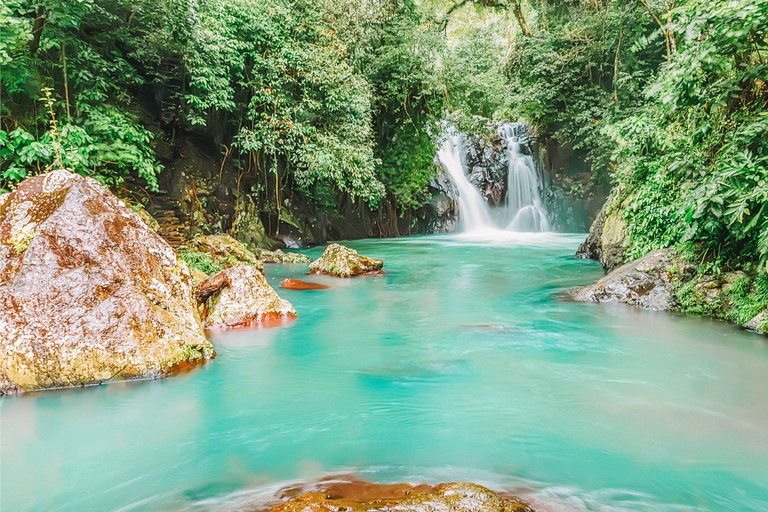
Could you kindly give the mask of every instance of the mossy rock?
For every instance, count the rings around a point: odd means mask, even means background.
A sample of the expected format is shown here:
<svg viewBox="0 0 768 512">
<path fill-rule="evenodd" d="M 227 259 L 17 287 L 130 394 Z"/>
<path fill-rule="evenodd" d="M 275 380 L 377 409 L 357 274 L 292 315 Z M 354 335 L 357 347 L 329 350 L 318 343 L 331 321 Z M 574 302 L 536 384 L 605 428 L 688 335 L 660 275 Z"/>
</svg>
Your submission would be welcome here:
<svg viewBox="0 0 768 512">
<path fill-rule="evenodd" d="M 240 264 L 252 266 L 263 272 L 263 262 L 251 251 L 240 242 L 228 235 L 206 235 L 194 239 L 191 244 L 192 248 L 190 252 L 205 253 L 210 255 L 214 263 L 224 268 L 228 268 Z M 199 268 L 208 274 L 216 272 L 207 272 L 204 268 Z"/>
<path fill-rule="evenodd" d="M 337 277 L 351 277 L 365 274 L 376 273 L 380 273 L 384 263 L 382 260 L 360 255 L 357 251 L 342 245 L 334 243 L 328 246 L 320 258 L 310 264 L 310 271 L 313 273 L 325 274 Z"/>
</svg>

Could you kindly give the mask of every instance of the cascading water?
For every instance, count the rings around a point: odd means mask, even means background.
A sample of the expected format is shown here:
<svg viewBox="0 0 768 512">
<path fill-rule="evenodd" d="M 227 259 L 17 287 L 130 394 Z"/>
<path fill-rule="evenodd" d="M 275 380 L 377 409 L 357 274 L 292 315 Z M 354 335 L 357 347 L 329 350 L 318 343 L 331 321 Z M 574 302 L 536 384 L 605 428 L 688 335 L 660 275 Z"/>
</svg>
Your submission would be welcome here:
<svg viewBox="0 0 768 512">
<path fill-rule="evenodd" d="M 540 194 L 541 180 L 532 156 L 525 153 L 523 140 L 528 137 L 527 126 L 522 123 L 510 123 L 502 125 L 498 133 L 507 143 L 507 152 L 509 157 L 508 180 L 505 221 L 507 230 L 535 232 L 549 230 L 549 224 L 547 220 L 546 211 L 542 203 Z"/>
<path fill-rule="evenodd" d="M 456 188 L 458 193 L 459 219 L 459 230 L 467 232 L 477 231 L 500 230 L 523 232 L 549 231 L 550 227 L 540 194 L 541 180 L 533 157 L 524 151 L 529 137 L 527 126 L 523 123 L 508 123 L 501 126 L 498 133 L 507 142 L 507 154 L 509 161 L 507 195 L 503 211 L 500 207 L 492 210 L 480 192 L 468 178 L 463 159 L 463 152 L 461 135 L 449 129 L 447 139 L 438 153 L 438 157 Z"/>
<path fill-rule="evenodd" d="M 462 231 L 477 231 L 495 228 L 491 218 L 490 208 L 478 190 L 467 178 L 462 160 L 462 146 L 460 134 L 450 134 L 438 153 L 438 157 L 457 189 L 459 206 L 459 226 Z"/>
</svg>

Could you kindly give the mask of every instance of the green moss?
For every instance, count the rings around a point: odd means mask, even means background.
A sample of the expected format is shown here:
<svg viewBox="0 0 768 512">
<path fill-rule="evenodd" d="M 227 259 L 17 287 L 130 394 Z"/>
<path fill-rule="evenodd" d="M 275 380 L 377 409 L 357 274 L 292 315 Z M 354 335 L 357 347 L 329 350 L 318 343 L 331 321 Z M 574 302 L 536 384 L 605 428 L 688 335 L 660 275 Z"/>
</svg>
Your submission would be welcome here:
<svg viewBox="0 0 768 512">
<path fill-rule="evenodd" d="M 728 298 L 731 303 L 731 308 L 728 318 L 740 324 L 746 323 L 768 308 L 768 275 L 764 274 L 760 274 L 756 278 L 744 277 L 739 279 L 733 283 L 726 293 Z"/>
<path fill-rule="evenodd" d="M 718 297 L 713 300 L 708 299 L 706 293 L 696 289 L 696 285 L 700 282 L 698 279 L 692 279 L 684 283 L 679 284 L 676 288 L 675 293 L 677 300 L 677 309 L 682 312 L 697 315 L 710 316 L 716 318 L 723 318 L 723 301 Z"/>
<path fill-rule="evenodd" d="M 211 275 L 219 272 L 223 270 L 223 266 L 215 262 L 214 258 L 210 254 L 194 251 L 183 251 L 179 253 L 179 257 L 190 267 L 201 271 L 208 275 Z"/>
</svg>

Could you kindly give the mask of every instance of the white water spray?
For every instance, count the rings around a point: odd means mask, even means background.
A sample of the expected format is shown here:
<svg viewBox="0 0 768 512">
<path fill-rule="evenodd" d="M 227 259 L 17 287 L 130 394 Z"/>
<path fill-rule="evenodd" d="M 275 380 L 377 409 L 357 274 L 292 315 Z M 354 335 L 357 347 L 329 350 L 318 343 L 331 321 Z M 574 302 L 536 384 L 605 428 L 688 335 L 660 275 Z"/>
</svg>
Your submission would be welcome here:
<svg viewBox="0 0 768 512">
<path fill-rule="evenodd" d="M 501 126 L 498 135 L 507 142 L 507 151 L 509 160 L 508 175 L 508 190 L 504 210 L 492 210 L 477 188 L 469 181 L 462 158 L 463 152 L 460 134 L 451 132 L 438 153 L 438 157 L 456 188 L 458 193 L 459 219 L 459 231 L 472 232 L 502 230 L 518 232 L 534 232 L 549 231 L 550 228 L 540 194 L 541 180 L 532 156 L 523 152 L 524 142 L 527 135 L 527 127 L 522 123 L 509 123 Z"/>
<path fill-rule="evenodd" d="M 494 229 L 489 206 L 478 190 L 467 178 L 462 160 L 462 146 L 460 134 L 450 134 L 437 154 L 447 173 L 457 188 L 459 207 L 459 228 L 463 231 L 476 231 Z"/>
<path fill-rule="evenodd" d="M 549 231 L 549 224 L 539 191 L 542 185 L 532 156 L 524 153 L 522 138 L 526 133 L 526 126 L 522 123 L 509 123 L 502 126 L 499 131 L 499 135 L 507 142 L 509 160 L 508 175 L 508 189 L 506 203 L 507 210 L 505 218 L 507 230 L 535 232 L 544 231 Z"/>
</svg>

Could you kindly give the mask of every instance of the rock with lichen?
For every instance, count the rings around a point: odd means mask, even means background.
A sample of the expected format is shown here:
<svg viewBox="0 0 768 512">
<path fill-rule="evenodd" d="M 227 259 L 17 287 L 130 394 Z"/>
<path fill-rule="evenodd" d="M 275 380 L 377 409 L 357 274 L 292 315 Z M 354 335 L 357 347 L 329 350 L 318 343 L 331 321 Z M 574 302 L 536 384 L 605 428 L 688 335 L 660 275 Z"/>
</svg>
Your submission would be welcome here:
<svg viewBox="0 0 768 512">
<path fill-rule="evenodd" d="M 197 311 L 189 269 L 166 242 L 118 199 L 96 181 L 61 169 L 23 181 L 15 191 L 0 198 L 0 379 L 0 394 L 4 393 L 100 383 L 107 380 L 167 375 L 182 365 L 212 357 L 214 350 L 205 337 Z"/>
<path fill-rule="evenodd" d="M 501 496 L 482 486 L 468 483 L 453 483 L 434 486 L 423 485 L 413 486 L 406 484 L 380 485 L 363 482 L 351 482 L 347 483 L 333 483 L 319 487 L 319 491 L 302 494 L 273 508 L 271 512 L 402 512 L 534 512 L 533 508 L 525 502 L 515 497 Z"/>
<path fill-rule="evenodd" d="M 246 326 L 277 319 L 295 317 L 296 313 L 292 305 L 287 301 L 281 298 L 269 284 L 263 274 L 254 267 L 246 265 L 239 265 L 225 270 L 209 279 L 227 282 L 227 286 L 221 286 L 213 293 L 207 297 L 203 305 L 205 326 L 211 328 L 228 328 Z"/>
<path fill-rule="evenodd" d="M 310 271 L 313 273 L 325 274 L 340 277 L 351 277 L 364 274 L 377 273 L 381 272 L 383 265 L 383 260 L 372 258 L 361 255 L 355 250 L 339 244 L 334 243 L 329 245 L 319 259 L 310 264 Z"/>
<path fill-rule="evenodd" d="M 263 271 L 263 263 L 257 256 L 240 242 L 228 235 L 208 235 L 197 238 L 192 241 L 192 249 L 197 252 L 208 254 L 213 258 L 214 262 L 224 268 L 230 267 L 241 264 L 249 265 Z"/>
<path fill-rule="evenodd" d="M 266 263 L 277 263 L 300 264 L 310 263 L 314 260 L 305 254 L 290 252 L 284 252 L 279 249 L 274 251 L 262 250 L 257 251 L 259 259 Z"/>
</svg>

